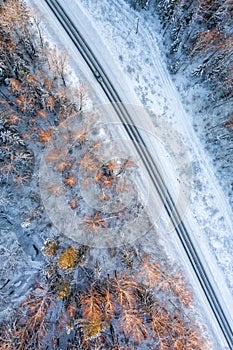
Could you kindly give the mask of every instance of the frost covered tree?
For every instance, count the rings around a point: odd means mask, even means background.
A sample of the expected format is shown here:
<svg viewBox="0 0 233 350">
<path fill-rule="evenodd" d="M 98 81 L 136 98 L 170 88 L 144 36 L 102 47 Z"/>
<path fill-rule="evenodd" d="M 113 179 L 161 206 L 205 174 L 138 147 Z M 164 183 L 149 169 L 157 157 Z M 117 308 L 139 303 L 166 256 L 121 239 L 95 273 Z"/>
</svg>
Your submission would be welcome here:
<svg viewBox="0 0 233 350">
<path fill-rule="evenodd" d="M 134 0 L 132 6 L 133 4 L 134 9 L 139 8 L 140 8 L 144 9 L 148 7 L 149 3 L 150 0 Z"/>
</svg>

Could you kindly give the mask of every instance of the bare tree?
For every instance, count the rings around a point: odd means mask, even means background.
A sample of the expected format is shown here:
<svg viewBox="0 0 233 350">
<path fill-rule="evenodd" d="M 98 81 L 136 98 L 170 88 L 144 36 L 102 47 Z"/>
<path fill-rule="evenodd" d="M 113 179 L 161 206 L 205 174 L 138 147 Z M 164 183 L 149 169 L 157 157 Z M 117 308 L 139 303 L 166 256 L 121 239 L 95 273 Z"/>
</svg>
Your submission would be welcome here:
<svg viewBox="0 0 233 350">
<path fill-rule="evenodd" d="M 41 29 L 41 25 L 42 17 L 35 14 L 32 15 L 33 22 L 35 26 L 36 27 L 40 42 L 40 45 L 43 50 L 44 47 L 44 41 Z"/>
<path fill-rule="evenodd" d="M 58 76 L 62 81 L 63 85 L 66 87 L 65 75 L 67 67 L 68 56 L 67 52 L 63 49 L 64 50 L 58 50 L 56 46 L 55 48 L 51 49 L 50 48 L 45 50 L 44 51 L 45 54 L 48 60 L 49 69 L 53 72 L 53 77 L 55 80 Z"/>
</svg>

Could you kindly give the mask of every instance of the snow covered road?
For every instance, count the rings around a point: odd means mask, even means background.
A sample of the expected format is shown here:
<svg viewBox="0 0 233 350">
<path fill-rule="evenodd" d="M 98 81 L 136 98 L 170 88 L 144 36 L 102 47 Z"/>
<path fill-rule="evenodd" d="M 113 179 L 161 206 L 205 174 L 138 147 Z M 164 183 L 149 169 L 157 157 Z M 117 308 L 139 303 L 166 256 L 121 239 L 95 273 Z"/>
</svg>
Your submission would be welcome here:
<svg viewBox="0 0 233 350">
<path fill-rule="evenodd" d="M 123 101 L 136 105 L 143 104 L 161 115 L 173 125 L 182 135 L 182 140 L 192 155 L 192 159 L 194 171 L 193 178 L 194 188 L 192 194 L 192 199 L 186 219 L 195 235 L 193 240 L 198 240 L 200 250 L 208 263 L 210 272 L 214 277 L 217 284 L 223 291 L 223 297 L 229 306 L 232 302 L 230 293 L 223 279 L 227 279 L 228 286 L 233 287 L 231 246 L 232 224 L 230 219 L 231 211 L 214 176 L 210 165 L 195 134 L 190 121 L 181 103 L 180 97 L 173 84 L 165 66 L 164 61 L 154 37 L 155 31 L 149 30 L 147 22 L 144 21 L 143 14 L 140 18 L 140 29 L 138 35 L 134 34 L 134 29 L 137 18 L 140 14 L 133 12 L 123 0 L 117 3 L 105 1 L 101 3 L 93 1 L 82 1 L 87 11 L 75 1 L 64 4 L 68 12 L 88 40 L 115 87 L 119 92 Z M 86 68 L 80 65 L 80 69 L 96 89 L 97 84 Z M 105 97 L 98 93 L 100 97 L 99 103 L 106 102 Z M 139 121 L 143 127 L 145 120 Z M 221 274 L 221 268 L 225 273 L 225 277 Z M 61 37 L 66 34 L 60 32 Z M 76 52 L 73 56 L 75 61 Z M 97 33 L 101 35 L 100 39 Z"/>
</svg>

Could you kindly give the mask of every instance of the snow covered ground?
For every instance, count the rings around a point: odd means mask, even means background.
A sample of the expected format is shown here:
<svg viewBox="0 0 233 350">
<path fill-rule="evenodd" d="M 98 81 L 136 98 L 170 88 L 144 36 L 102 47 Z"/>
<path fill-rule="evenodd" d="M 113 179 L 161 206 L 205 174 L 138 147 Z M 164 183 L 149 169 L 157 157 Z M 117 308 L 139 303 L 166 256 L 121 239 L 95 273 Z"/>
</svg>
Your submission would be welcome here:
<svg viewBox="0 0 233 350">
<path fill-rule="evenodd" d="M 159 25 L 154 13 L 148 12 L 136 12 L 124 1 L 106 1 L 82 0 L 81 2 L 73 1 L 66 5 L 66 9 L 72 14 L 74 20 L 80 24 L 85 23 L 86 34 L 96 49 L 97 56 L 102 54 L 102 64 L 110 73 L 114 84 L 129 87 L 127 91 L 123 90 L 121 96 L 124 102 L 140 103 L 159 114 L 166 120 L 178 131 L 192 156 L 193 172 L 193 188 L 188 217 L 196 222 L 198 229 L 194 233 L 195 237 L 199 242 L 205 257 L 210 259 L 213 276 L 218 271 L 212 268 L 218 265 L 224 272 L 225 278 L 229 287 L 233 288 L 232 224 L 231 219 L 232 214 L 231 209 L 214 175 L 211 163 L 194 131 L 192 124 L 192 116 L 187 114 L 181 102 L 181 98 L 171 79 L 165 64 L 165 57 L 161 49 L 161 38 L 159 34 Z M 117 71 L 123 70 L 127 86 L 117 80 Z M 84 16 L 88 17 L 91 23 L 87 23 Z M 139 98 L 140 102 L 134 97 L 135 92 Z M 130 91 L 130 87 L 134 89 L 134 93 Z M 102 43 L 96 32 L 101 36 Z M 136 35 L 137 22 L 139 26 Z"/>
</svg>

